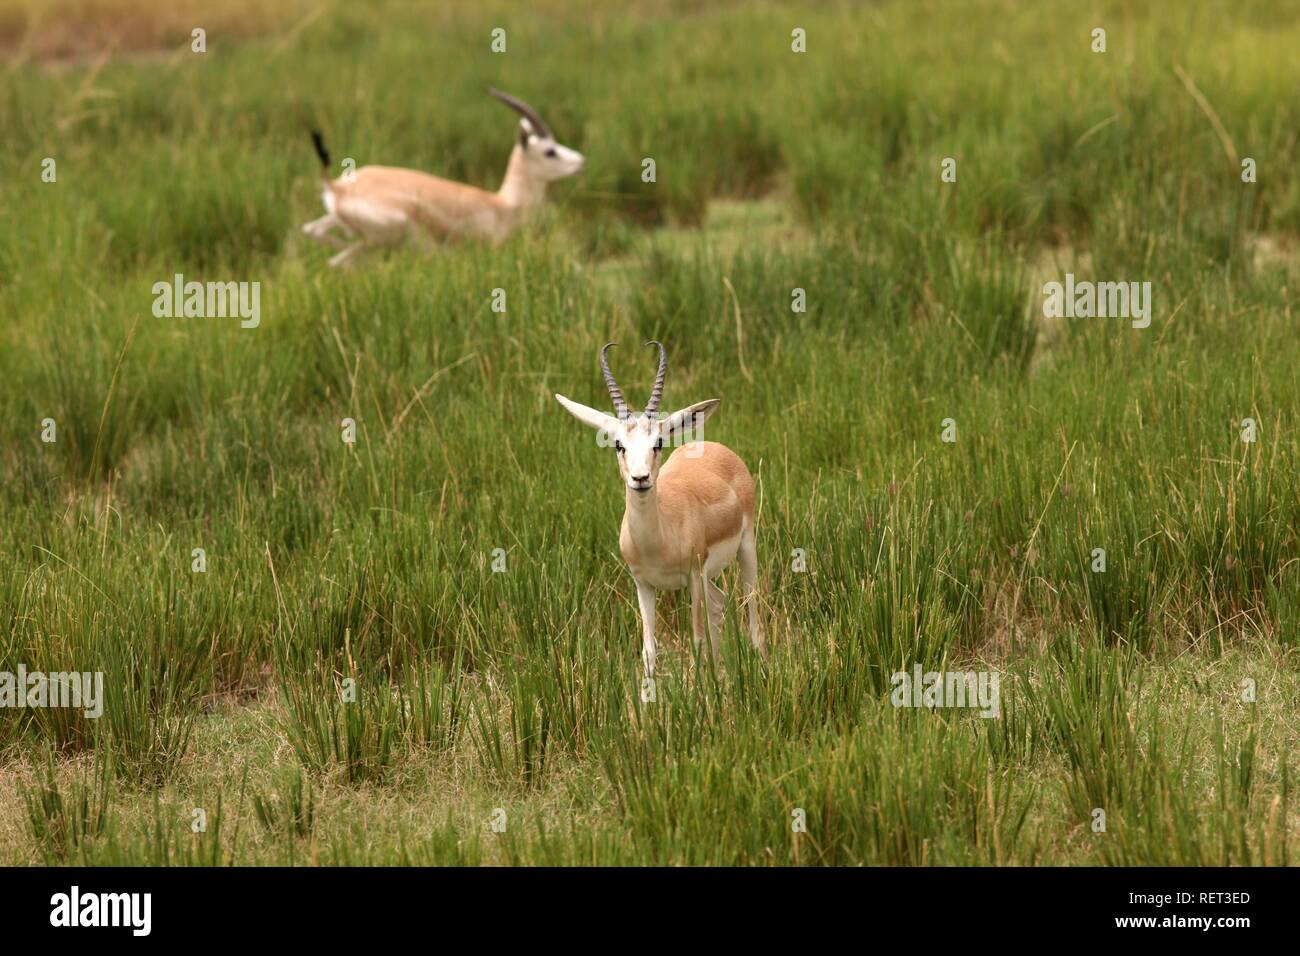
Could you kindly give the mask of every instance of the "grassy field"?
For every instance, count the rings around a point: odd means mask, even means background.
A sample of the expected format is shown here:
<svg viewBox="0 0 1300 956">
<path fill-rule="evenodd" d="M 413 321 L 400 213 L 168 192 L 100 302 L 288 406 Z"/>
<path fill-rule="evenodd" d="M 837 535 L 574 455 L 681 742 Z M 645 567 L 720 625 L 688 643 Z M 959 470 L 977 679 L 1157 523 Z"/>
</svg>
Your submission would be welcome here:
<svg viewBox="0 0 1300 956">
<path fill-rule="evenodd" d="M 6 79 L 0 98 L 0 670 L 103 671 L 104 713 L 0 708 L 0 864 L 1288 864 L 1296 859 L 1300 806 L 1292 784 L 1300 707 L 1300 398 L 1293 287 L 1300 269 L 1300 4 L 1095 2 L 674 3 L 212 3 L 203 5 L 1 0 Z M 671 352 L 664 408 L 722 397 L 708 436 L 735 449 L 758 479 L 760 579 L 771 658 L 753 655 L 738 624 L 732 575 L 724 671 L 693 658 L 685 595 L 660 597 L 660 672 L 654 701 L 642 701 L 636 592 L 616 547 L 623 497 L 614 461 L 550 396 L 605 406 L 596 351 L 618 340 L 616 373 L 638 408 L 653 378 L 652 337 Z M 589 168 L 551 190 L 543 216 L 503 245 L 381 252 L 340 273 L 297 227 L 322 213 L 308 127 L 322 127 L 337 157 L 417 168 L 496 188 L 516 119 L 483 93 L 492 84 L 531 100 Z M 1001 673 L 1001 716 L 891 706 L 891 674 L 915 666 Z M 1153 284 L 1150 328 L 1119 319 L 1043 319 L 1043 285 L 1065 276 Z M 261 321 L 154 317 L 153 283 L 186 279 L 261 282 Z M 206 27 L 207 53 L 191 52 L 190 27 Z M 492 28 L 507 30 L 507 52 L 490 51 Z"/>
</svg>

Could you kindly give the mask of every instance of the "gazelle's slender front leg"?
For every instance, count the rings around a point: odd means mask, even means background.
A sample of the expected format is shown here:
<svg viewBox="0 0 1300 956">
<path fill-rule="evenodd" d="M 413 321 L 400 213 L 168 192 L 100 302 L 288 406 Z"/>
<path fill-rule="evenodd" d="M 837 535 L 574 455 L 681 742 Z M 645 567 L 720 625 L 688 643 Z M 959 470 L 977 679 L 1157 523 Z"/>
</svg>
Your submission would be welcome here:
<svg viewBox="0 0 1300 956">
<path fill-rule="evenodd" d="M 656 642 L 655 638 L 656 620 L 656 593 L 655 589 L 636 580 L 636 587 L 643 628 L 643 664 L 646 677 L 653 676 L 656 656 Z"/>
</svg>

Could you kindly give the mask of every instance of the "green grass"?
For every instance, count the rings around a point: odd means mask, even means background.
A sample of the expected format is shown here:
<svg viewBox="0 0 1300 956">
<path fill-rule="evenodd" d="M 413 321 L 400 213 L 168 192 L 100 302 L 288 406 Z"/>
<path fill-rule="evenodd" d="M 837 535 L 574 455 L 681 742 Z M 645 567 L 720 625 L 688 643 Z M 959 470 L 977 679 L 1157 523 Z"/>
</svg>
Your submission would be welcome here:
<svg viewBox="0 0 1300 956">
<path fill-rule="evenodd" d="M 621 9 L 563 4 L 330 4 L 314 18 L 278 4 L 191 55 L 181 26 L 159 52 L 58 64 L 15 58 L 0 103 L 0 205 L 0 528 L 0 670 L 103 670 L 107 700 L 98 721 L 63 710 L 0 709 L 0 864 L 1290 864 L 1300 815 L 1290 782 L 1300 681 L 1300 489 L 1295 318 L 1300 151 L 1295 87 L 1300 5 L 1217 1 L 1191 5 L 913 2 L 694 6 L 638 0 Z M 760 576 L 771 658 L 749 652 L 730 593 L 724 671 L 694 659 L 685 597 L 660 596 L 660 674 L 653 701 L 642 701 L 636 593 L 616 548 L 622 497 L 613 460 L 550 397 L 603 402 L 596 350 L 616 339 L 619 377 L 635 405 L 649 392 L 652 337 L 671 350 L 665 407 L 722 397 L 710 436 L 738 452 L 758 479 Z M 543 216 L 502 246 L 380 252 L 339 274 L 296 227 L 321 213 L 307 126 L 321 125 L 337 157 L 420 168 L 494 187 L 503 171 L 514 119 L 482 91 L 494 84 L 537 104 L 563 141 L 588 155 L 588 172 L 551 190 Z M 916 665 L 1002 672 L 1001 717 L 891 707 L 889 675 Z M 1064 275 L 1153 283 L 1153 322 L 1041 319 L 1041 283 Z M 187 279 L 260 281 L 262 323 L 153 317 L 151 285 L 180 271 Z M 1174 67 L 1189 75 L 1232 139 L 1229 152 Z M 1237 157 L 1257 159 L 1259 182 L 1242 184 Z M 508 29 L 508 54 L 488 51 L 492 27 Z M 1108 52 L 1089 52 L 1092 27 L 1108 28 Z M 939 182 L 942 158 L 958 159 L 958 183 Z M 790 52 L 792 28 L 807 29 L 808 53 Z M 57 183 L 41 182 L 42 158 L 57 160 Z M 645 156 L 656 158 L 657 183 L 640 181 Z"/>
</svg>

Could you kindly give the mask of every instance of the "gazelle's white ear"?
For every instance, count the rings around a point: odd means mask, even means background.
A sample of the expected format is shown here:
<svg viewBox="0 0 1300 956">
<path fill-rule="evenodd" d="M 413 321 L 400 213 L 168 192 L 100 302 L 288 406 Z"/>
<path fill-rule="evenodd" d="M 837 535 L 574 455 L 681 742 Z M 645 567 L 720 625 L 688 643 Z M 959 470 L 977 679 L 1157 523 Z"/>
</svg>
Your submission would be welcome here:
<svg viewBox="0 0 1300 956">
<path fill-rule="evenodd" d="M 702 439 L 702 435 L 696 433 L 706 420 L 714 414 L 721 405 L 721 399 L 710 399 L 692 405 L 673 413 L 663 420 L 661 427 L 663 434 L 671 440 L 693 441 Z"/>
<path fill-rule="evenodd" d="M 584 424 L 599 431 L 613 432 L 618 426 L 618 421 L 615 417 L 570 400 L 556 393 L 555 398 L 574 417 Z"/>
</svg>

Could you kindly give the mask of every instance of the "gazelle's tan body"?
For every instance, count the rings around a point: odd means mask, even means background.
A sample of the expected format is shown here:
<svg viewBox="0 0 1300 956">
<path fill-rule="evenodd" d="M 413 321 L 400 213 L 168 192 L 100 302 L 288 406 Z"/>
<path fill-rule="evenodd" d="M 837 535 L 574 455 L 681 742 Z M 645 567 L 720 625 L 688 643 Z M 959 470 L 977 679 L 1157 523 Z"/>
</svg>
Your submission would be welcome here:
<svg viewBox="0 0 1300 956">
<path fill-rule="evenodd" d="M 543 200 L 546 185 L 533 182 L 522 171 L 521 148 L 515 147 L 501 191 L 493 192 L 414 170 L 383 166 L 365 166 L 353 173 L 326 182 L 324 199 L 327 210 L 348 230 L 371 244 L 389 244 L 415 234 L 441 242 L 473 238 L 497 243 L 507 237 Z"/>
<path fill-rule="evenodd" d="M 713 578 L 734 559 L 747 532 L 752 534 L 754 523 L 755 489 L 753 479 L 743 461 L 722 443 L 702 442 L 677 448 L 663 465 L 653 489 L 645 494 L 628 490 L 619 548 L 634 577 L 664 591 L 688 586 L 693 569 L 702 569 L 706 578 Z"/>
</svg>

